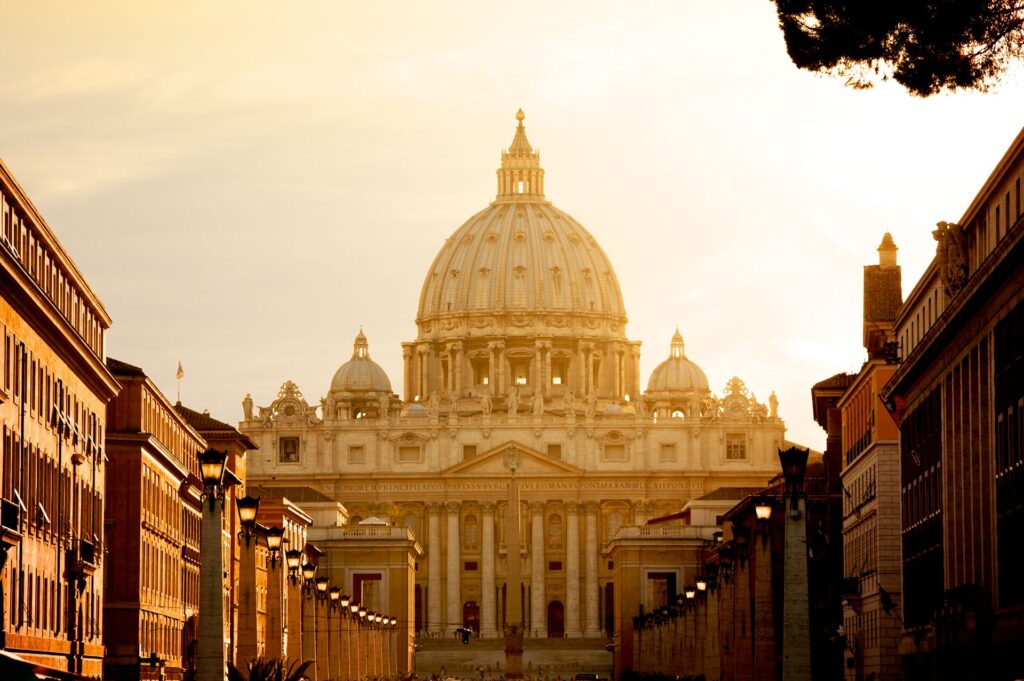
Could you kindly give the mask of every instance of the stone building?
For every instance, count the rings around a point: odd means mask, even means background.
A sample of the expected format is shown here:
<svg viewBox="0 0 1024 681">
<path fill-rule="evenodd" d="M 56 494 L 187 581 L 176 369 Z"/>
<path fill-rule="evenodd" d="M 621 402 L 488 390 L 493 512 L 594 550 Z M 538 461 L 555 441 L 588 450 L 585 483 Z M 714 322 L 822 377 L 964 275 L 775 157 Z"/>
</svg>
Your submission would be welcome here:
<svg viewBox="0 0 1024 681">
<path fill-rule="evenodd" d="M 0 162 L 0 334 L 4 359 L 0 365 L 0 606 L 0 647 L 41 665 L 99 677 L 102 669 L 102 616 L 105 539 L 103 512 L 106 467 L 103 461 L 106 402 L 116 393 L 118 385 L 104 363 L 105 335 L 111 320 L 78 268 L 7 167 Z"/>
<path fill-rule="evenodd" d="M 760 403 L 739 378 L 731 378 L 716 396 L 703 371 L 687 356 L 681 334 L 672 336 L 668 356 L 652 373 L 643 391 L 639 367 L 640 343 L 627 337 L 625 304 L 610 260 L 587 229 L 547 200 L 539 153 L 528 143 L 520 111 L 512 145 L 502 152 L 495 199 L 447 238 L 427 272 L 419 299 L 416 340 L 403 344 L 404 374 L 400 398 L 386 373 L 371 359 L 368 339 L 360 330 L 350 359 L 337 370 L 324 397 L 310 404 L 290 380 L 266 406 L 257 407 L 247 395 L 240 429 L 261 447 L 249 462 L 249 477 L 264 487 L 305 485 L 344 503 L 356 522 L 371 516 L 411 528 L 426 551 L 416 574 L 414 627 L 425 645 L 464 624 L 486 639 L 497 639 L 505 622 L 508 463 L 513 460 L 524 506 L 518 513 L 527 547 L 524 562 L 524 618 L 529 636 L 525 661 L 547 637 L 587 638 L 600 650 L 613 600 L 612 568 L 601 556 L 602 547 L 619 527 L 680 510 L 686 501 L 721 486 L 762 487 L 775 473 L 785 431 L 773 393 L 768 405 Z"/>
<path fill-rule="evenodd" d="M 902 678 L 899 650 L 900 627 L 898 609 L 901 591 L 900 504 L 898 429 L 879 396 L 882 388 L 896 370 L 896 353 L 893 323 L 902 302 L 901 273 L 891 235 L 886 233 L 879 248 L 879 264 L 864 267 L 864 345 L 869 357 L 836 404 L 841 413 L 842 444 L 843 534 L 844 591 L 843 638 L 846 644 L 846 678 L 850 681 L 869 679 L 896 681 Z"/>
<path fill-rule="evenodd" d="M 1024 663 L 1019 653 L 1024 634 L 1024 584 L 1019 577 L 1024 553 L 1020 539 L 1024 532 L 1024 440 L 1021 436 L 1021 415 L 1024 402 L 1024 227 L 1020 188 L 1024 177 L 1024 129 L 996 165 L 957 223 L 939 222 L 932 234 L 937 243 L 936 255 L 906 299 L 894 321 L 902 363 L 881 392 L 900 423 L 902 557 L 904 637 L 901 648 L 906 679 L 1012 679 L 1024 677 Z"/>
<path fill-rule="evenodd" d="M 106 573 L 104 612 L 104 678 L 115 680 L 158 678 L 162 669 L 165 679 L 180 680 L 194 672 L 199 598 L 200 558 L 199 548 L 202 494 L 198 455 L 207 446 L 203 439 L 179 414 L 141 369 L 110 357 L 106 363 L 122 387 L 107 409 L 107 519 L 108 541 L 113 550 L 109 555 Z M 150 665 L 149 655 L 156 654 L 163 666 Z"/>
</svg>

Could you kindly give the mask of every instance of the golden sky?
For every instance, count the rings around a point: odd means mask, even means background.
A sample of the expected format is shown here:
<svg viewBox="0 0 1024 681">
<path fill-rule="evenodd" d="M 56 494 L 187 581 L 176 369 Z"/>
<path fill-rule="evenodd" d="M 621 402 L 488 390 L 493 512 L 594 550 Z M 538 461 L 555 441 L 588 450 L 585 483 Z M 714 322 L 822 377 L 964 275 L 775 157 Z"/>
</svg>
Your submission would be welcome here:
<svg viewBox="0 0 1024 681">
<path fill-rule="evenodd" d="M 244 393 L 267 405 L 285 379 L 295 380 L 313 404 L 323 395 L 362 323 L 375 358 L 401 390 L 401 341 L 415 338 L 414 316 L 423 279 L 444 238 L 493 198 L 500 150 L 512 140 L 515 109 L 524 108 L 529 139 L 542 153 L 548 198 L 591 230 L 616 268 L 630 319 L 627 335 L 644 342 L 643 375 L 668 355 L 668 340 L 678 323 L 690 358 L 702 366 L 716 392 L 738 374 L 762 402 L 774 388 L 792 439 L 821 449 L 825 436 L 811 418 L 810 385 L 839 371 L 856 371 L 865 357 L 860 332 L 862 265 L 877 263 L 876 246 L 887 229 L 896 238 L 907 294 L 935 251 L 930 232 L 937 220 L 957 220 L 1024 122 L 1024 92 L 1017 69 L 997 91 L 915 99 L 893 86 L 854 92 L 840 82 L 797 71 L 790 63 L 769 0 L 642 2 L 45 2 L 0 1 L 0 152 L 86 275 L 114 318 L 108 353 L 144 368 L 172 399 L 178 357 L 184 365 L 183 402 L 228 421 L 239 420 Z"/>
</svg>

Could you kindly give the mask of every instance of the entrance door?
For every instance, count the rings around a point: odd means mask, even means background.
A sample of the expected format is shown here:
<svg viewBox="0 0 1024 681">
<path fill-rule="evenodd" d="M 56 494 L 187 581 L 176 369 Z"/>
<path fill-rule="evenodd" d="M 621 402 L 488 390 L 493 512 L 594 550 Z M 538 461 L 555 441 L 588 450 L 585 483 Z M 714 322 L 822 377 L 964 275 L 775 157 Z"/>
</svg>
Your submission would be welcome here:
<svg viewBox="0 0 1024 681">
<path fill-rule="evenodd" d="M 463 626 L 473 630 L 475 635 L 479 635 L 480 627 L 480 617 L 478 604 L 474 601 L 469 601 L 464 604 L 463 611 Z"/>
<path fill-rule="evenodd" d="M 547 615 L 547 629 L 549 638 L 559 638 L 564 637 L 564 605 L 559 601 L 553 601 L 548 604 Z"/>
</svg>

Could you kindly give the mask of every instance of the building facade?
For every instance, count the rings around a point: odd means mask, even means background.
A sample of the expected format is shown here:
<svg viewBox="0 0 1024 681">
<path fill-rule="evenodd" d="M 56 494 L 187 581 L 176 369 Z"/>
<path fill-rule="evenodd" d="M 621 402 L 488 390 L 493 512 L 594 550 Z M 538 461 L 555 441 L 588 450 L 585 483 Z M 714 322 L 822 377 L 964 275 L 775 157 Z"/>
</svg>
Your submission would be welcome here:
<svg viewBox="0 0 1024 681">
<path fill-rule="evenodd" d="M 1024 528 L 1024 441 L 1020 424 L 1024 393 L 1024 228 L 1021 206 L 1021 183 L 1024 176 L 1024 131 L 1020 132 L 957 223 L 939 222 L 932 235 L 938 243 L 935 258 L 908 296 L 894 323 L 903 362 L 882 391 L 900 423 L 900 452 L 902 505 L 903 617 L 906 627 L 901 649 L 907 679 L 1014 679 L 1024 676 L 1018 645 L 1024 638 L 1024 588 L 1019 578 Z"/>
<path fill-rule="evenodd" d="M 526 538 L 525 619 L 529 638 L 588 638 L 600 647 L 611 602 L 612 571 L 601 557 L 602 547 L 620 526 L 679 510 L 686 501 L 720 486 L 762 486 L 778 471 L 776 453 L 785 435 L 774 395 L 763 405 L 737 377 L 729 380 L 722 394 L 714 395 L 703 371 L 687 357 L 680 333 L 671 339 L 668 357 L 652 373 L 643 391 L 639 371 L 640 343 L 625 336 L 626 309 L 612 265 L 589 231 L 546 199 L 540 157 L 527 140 L 520 112 L 513 142 L 502 154 L 496 199 L 446 239 L 428 272 L 420 296 L 416 340 L 403 344 L 403 397 L 396 395 L 389 377 L 370 357 L 368 340 L 360 331 L 351 358 L 335 374 L 325 397 L 311 405 L 290 380 L 266 406 L 255 407 L 250 395 L 243 402 L 244 418 L 239 428 L 261 447 L 249 462 L 249 476 L 262 486 L 303 485 L 343 502 L 356 522 L 373 516 L 412 529 L 426 551 L 416 576 L 414 629 L 428 642 L 466 624 L 486 639 L 497 639 L 505 623 L 507 491 L 512 475 L 508 462 L 514 459 L 524 507 L 518 515 Z"/>
<path fill-rule="evenodd" d="M 0 420 L 2 427 L 0 470 L 0 597 L 0 647 L 42 665 L 99 677 L 102 669 L 102 616 L 105 539 L 103 510 L 106 467 L 103 461 L 106 402 L 116 393 L 117 383 L 104 364 L 105 336 L 111 320 L 78 268 L 7 167 L 0 162 L 0 334 L 4 340 L 0 384 Z"/>
<path fill-rule="evenodd" d="M 104 611 L 105 679 L 186 679 L 194 675 L 199 602 L 201 505 L 203 493 L 197 455 L 206 448 L 206 442 L 179 414 L 141 369 L 109 357 L 106 363 L 122 387 L 118 396 L 107 405 L 107 454 L 108 458 L 107 533 L 112 550 L 106 572 Z"/>
<path fill-rule="evenodd" d="M 898 607 L 901 600 L 900 492 L 899 433 L 879 394 L 896 369 L 896 350 L 893 324 L 902 302 L 901 275 L 892 238 L 887 232 L 879 248 L 879 264 L 864 267 L 864 344 L 869 357 L 836 405 L 841 413 L 842 453 L 844 598 L 843 637 L 846 647 L 846 678 L 850 681 L 896 681 L 902 677 L 899 649 L 900 627 Z"/>
</svg>

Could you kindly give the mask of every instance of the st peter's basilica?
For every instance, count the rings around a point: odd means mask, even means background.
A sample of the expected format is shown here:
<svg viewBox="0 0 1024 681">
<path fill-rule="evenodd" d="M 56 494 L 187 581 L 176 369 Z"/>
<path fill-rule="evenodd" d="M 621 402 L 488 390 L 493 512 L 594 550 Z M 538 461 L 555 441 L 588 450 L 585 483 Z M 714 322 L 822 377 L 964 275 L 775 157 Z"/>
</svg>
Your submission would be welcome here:
<svg viewBox="0 0 1024 681">
<path fill-rule="evenodd" d="M 427 641 L 466 623 L 484 638 L 499 638 L 505 618 L 507 488 L 514 459 L 522 497 L 524 621 L 529 638 L 561 637 L 600 640 L 612 630 L 612 567 L 601 550 L 620 527 L 678 511 L 686 502 L 722 487 L 760 487 L 778 471 L 777 448 L 783 445 L 785 429 L 774 394 L 761 404 L 738 377 L 718 377 L 716 394 L 702 369 L 687 356 L 683 337 L 666 325 L 667 355 L 641 389 L 640 341 L 628 339 L 626 308 L 612 264 L 591 233 L 547 199 L 539 154 L 528 143 L 521 110 L 512 143 L 501 155 L 496 198 L 452 233 L 428 268 L 418 303 L 416 340 L 402 344 L 404 375 L 399 396 L 386 372 L 372 359 L 367 336 L 359 329 L 350 358 L 335 372 L 325 397 L 310 403 L 295 384 L 287 380 L 274 397 L 263 385 L 257 395 L 264 408 L 247 395 L 240 430 L 260 446 L 248 463 L 250 481 L 263 487 L 308 487 L 346 506 L 350 524 L 379 521 L 411 528 L 423 549 L 414 584 L 415 631 Z"/>
</svg>

